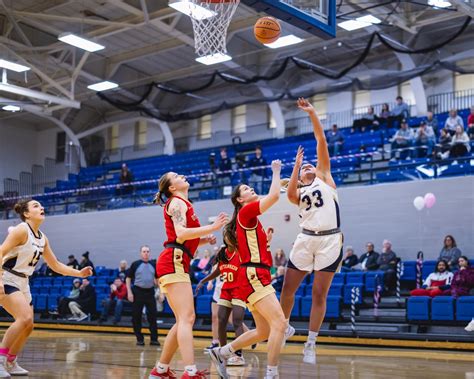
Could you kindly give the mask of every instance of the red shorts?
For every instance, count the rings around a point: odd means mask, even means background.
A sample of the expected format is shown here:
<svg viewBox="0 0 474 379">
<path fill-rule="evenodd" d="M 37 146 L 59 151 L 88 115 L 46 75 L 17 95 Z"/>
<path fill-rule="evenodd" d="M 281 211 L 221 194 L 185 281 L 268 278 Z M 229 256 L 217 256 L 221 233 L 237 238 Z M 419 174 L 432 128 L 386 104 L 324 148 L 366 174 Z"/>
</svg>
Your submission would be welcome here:
<svg viewBox="0 0 474 379">
<path fill-rule="evenodd" d="M 271 277 L 270 270 L 263 268 L 249 267 L 240 266 L 238 275 L 239 291 L 240 293 L 239 298 L 245 301 L 250 311 L 254 310 L 254 304 L 265 297 L 276 292 L 271 284 Z"/>
<path fill-rule="evenodd" d="M 160 287 L 162 293 L 166 293 L 166 286 L 171 283 L 182 282 L 190 282 L 189 272 L 190 266 L 190 258 L 181 250 L 177 248 L 166 248 L 160 255 L 157 261 L 156 269 Z"/>
<path fill-rule="evenodd" d="M 235 287 L 231 288 L 222 288 L 218 304 L 226 307 L 231 308 L 234 306 L 240 306 L 244 308 L 246 308 L 246 304 L 245 300 L 241 298 L 240 288 L 238 287 Z"/>
</svg>

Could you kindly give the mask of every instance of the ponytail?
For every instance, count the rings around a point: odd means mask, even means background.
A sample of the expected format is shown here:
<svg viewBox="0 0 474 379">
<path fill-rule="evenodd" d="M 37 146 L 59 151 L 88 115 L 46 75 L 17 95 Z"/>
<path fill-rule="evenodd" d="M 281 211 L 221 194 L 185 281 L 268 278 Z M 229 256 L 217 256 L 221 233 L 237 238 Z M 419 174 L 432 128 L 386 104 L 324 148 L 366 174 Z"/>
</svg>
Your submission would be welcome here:
<svg viewBox="0 0 474 379">
<path fill-rule="evenodd" d="M 241 183 L 234 188 L 231 198 L 232 202 L 234 206 L 234 210 L 233 215 L 230 221 L 224 228 L 224 240 L 228 247 L 230 251 L 238 250 L 238 243 L 236 235 L 236 231 L 237 221 L 238 214 L 242 206 L 237 200 L 238 197 L 240 197 L 240 191 Z"/>
<path fill-rule="evenodd" d="M 171 185 L 171 179 L 170 177 L 169 172 L 161 176 L 159 180 L 158 187 L 158 191 L 155 195 L 153 199 L 153 204 L 157 204 L 163 207 L 166 202 L 166 198 L 168 198 L 169 199 L 172 195 L 170 191 L 169 192 L 169 188 Z"/>
</svg>

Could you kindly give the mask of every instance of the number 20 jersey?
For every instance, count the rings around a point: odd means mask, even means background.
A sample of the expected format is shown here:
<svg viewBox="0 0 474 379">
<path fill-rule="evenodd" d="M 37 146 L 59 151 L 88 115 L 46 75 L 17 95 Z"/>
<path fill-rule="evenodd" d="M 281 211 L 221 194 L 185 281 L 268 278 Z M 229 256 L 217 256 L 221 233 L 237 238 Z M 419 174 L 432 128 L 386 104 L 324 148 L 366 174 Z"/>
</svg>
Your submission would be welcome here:
<svg viewBox="0 0 474 379">
<path fill-rule="evenodd" d="M 340 217 L 337 191 L 322 180 L 316 177 L 312 183 L 300 188 L 299 212 L 300 222 L 300 227 L 311 231 L 320 232 L 338 228 L 340 227 Z"/>
<path fill-rule="evenodd" d="M 227 249 L 226 251 L 226 255 L 229 260 L 227 263 L 219 262 L 219 266 L 220 276 L 223 283 L 222 289 L 229 289 L 234 288 L 239 286 L 237 279 L 238 278 L 237 274 L 240 266 L 240 256 L 238 252 L 234 250 L 234 253 L 230 253 Z"/>
<path fill-rule="evenodd" d="M 43 233 L 39 231 L 37 236 L 26 222 L 19 224 L 26 229 L 28 237 L 26 243 L 14 248 L 3 256 L 2 267 L 30 276 L 34 273 L 35 268 L 43 253 L 46 239 Z"/>
</svg>

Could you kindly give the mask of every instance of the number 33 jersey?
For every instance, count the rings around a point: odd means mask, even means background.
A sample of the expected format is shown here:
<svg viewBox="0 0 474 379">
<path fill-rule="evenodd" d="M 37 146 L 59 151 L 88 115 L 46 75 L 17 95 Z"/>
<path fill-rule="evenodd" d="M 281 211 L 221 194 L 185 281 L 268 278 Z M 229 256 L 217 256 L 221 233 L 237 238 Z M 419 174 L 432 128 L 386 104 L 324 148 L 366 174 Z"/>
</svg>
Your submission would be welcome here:
<svg viewBox="0 0 474 379">
<path fill-rule="evenodd" d="M 317 232 L 326 231 L 340 227 L 340 220 L 338 198 L 337 191 L 322 180 L 316 177 L 312 183 L 300 188 L 299 213 L 301 228 Z"/>
<path fill-rule="evenodd" d="M 36 235 L 29 225 L 25 222 L 19 224 L 26 229 L 28 237 L 26 243 L 14 248 L 3 256 L 2 267 L 7 269 L 30 276 L 32 275 L 43 253 L 45 245 L 45 237 L 42 232 L 38 231 L 38 235 Z"/>
</svg>

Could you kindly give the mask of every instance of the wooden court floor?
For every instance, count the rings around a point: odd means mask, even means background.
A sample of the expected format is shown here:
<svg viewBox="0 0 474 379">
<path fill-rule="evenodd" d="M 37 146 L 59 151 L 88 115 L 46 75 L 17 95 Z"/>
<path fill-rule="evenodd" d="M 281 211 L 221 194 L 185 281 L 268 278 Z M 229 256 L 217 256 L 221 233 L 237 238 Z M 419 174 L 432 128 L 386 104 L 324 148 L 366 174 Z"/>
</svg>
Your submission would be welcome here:
<svg viewBox="0 0 474 379">
<path fill-rule="evenodd" d="M 123 335 L 46 331 L 35 331 L 28 342 L 20 360 L 21 365 L 30 371 L 29 378 L 94 379 L 145 379 L 159 354 L 160 349 L 155 347 L 137 347 L 133 336 Z M 421 378 L 438 379 L 455 378 L 474 379 L 474 354 L 462 352 L 353 347 L 323 345 L 318 348 L 316 365 L 303 363 L 301 353 L 302 345 L 292 343 L 285 347 L 281 358 L 280 379 L 325 378 L 361 378 Z M 229 369 L 230 378 L 263 378 L 266 366 L 265 345 L 260 345 L 256 351 L 245 351 L 246 367 Z M 208 368 L 211 372 L 210 379 L 218 378 L 203 348 L 209 344 L 209 340 L 199 339 L 195 341 L 196 349 L 196 358 L 199 369 Z M 183 366 L 178 355 L 172 365 L 181 375 Z"/>
</svg>

